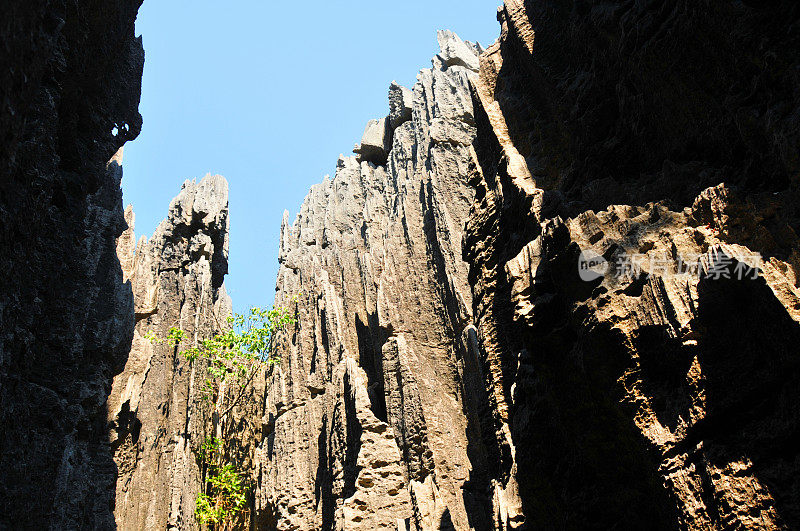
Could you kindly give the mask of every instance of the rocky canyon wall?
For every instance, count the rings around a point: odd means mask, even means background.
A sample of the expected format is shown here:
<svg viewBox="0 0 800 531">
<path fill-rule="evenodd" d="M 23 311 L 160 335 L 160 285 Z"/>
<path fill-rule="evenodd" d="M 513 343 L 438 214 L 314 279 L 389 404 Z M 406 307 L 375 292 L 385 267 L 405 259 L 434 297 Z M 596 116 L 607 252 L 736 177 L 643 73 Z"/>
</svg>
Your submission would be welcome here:
<svg viewBox="0 0 800 531">
<path fill-rule="evenodd" d="M 4 2 L 0 19 L 0 132 L 0 395 L 0 529 L 108 529 L 113 527 L 115 468 L 106 425 L 106 401 L 113 377 L 124 365 L 133 332 L 133 299 L 116 257 L 115 241 L 124 229 L 118 157 L 113 158 L 125 141 L 137 137 L 141 124 L 138 106 L 144 56 L 140 39 L 134 38 L 134 22 L 140 1 L 113 2 L 77 0 L 73 1 Z"/>
<path fill-rule="evenodd" d="M 124 214 L 129 227 L 119 240 L 117 249 L 125 280 L 131 282 L 135 305 L 135 325 L 130 353 L 123 372 L 115 378 L 108 402 L 109 436 L 118 470 L 115 513 L 117 529 L 189 529 L 195 526 L 195 502 L 202 485 L 202 475 L 196 454 L 207 437 L 216 435 L 212 405 L 203 400 L 206 367 L 201 360 L 190 364 L 179 352 L 221 330 L 231 312 L 231 303 L 223 283 L 228 267 L 228 185 L 224 177 L 208 175 L 199 182 L 186 181 L 177 197 L 171 202 L 167 218 L 161 222 L 149 240 L 144 237 L 137 244 L 134 235 L 134 214 L 130 205 Z M 165 340 L 173 326 L 183 330 L 188 336 L 180 348 Z"/>
<path fill-rule="evenodd" d="M 262 441 L 255 450 L 257 523 L 266 528 L 516 529 L 531 528 L 789 528 L 797 526 L 798 338 L 797 226 L 798 126 L 798 7 L 788 3 L 687 2 L 611 3 L 507 2 L 499 12 L 501 38 L 474 62 L 467 45 L 444 33 L 434 69 L 422 72 L 413 91 L 390 89 L 392 116 L 369 123 L 355 158 L 340 158 L 336 176 L 313 188 L 294 224 L 282 226 L 278 304 L 297 296 L 298 327 L 286 340 L 283 363 L 266 381 Z M 437 77 L 463 73 L 465 83 L 441 94 Z"/>
<path fill-rule="evenodd" d="M 473 155 L 475 120 L 469 79 L 477 73 L 479 48 L 448 32 L 439 32 L 441 52 L 433 59 L 433 67 L 421 71 L 412 89 L 392 84 L 389 94 L 391 115 L 369 123 L 354 156 L 339 158 L 335 176 L 312 188 L 293 224 L 285 217 L 281 232 L 277 305 L 290 305 L 297 315 L 296 329 L 285 337 L 281 350 L 282 362 L 264 379 L 265 398 L 260 411 L 263 434 L 254 452 L 257 526 L 284 529 L 458 529 L 490 527 L 491 514 L 487 486 L 487 454 L 481 424 L 486 401 L 478 370 L 466 264 L 460 258 L 463 226 L 474 196 L 466 178 Z"/>
<path fill-rule="evenodd" d="M 220 331 L 232 308 L 222 280 L 227 272 L 229 219 L 226 180 L 216 175 L 185 184 L 152 237 L 135 242 L 133 209 L 121 210 L 121 145 L 139 133 L 138 103 L 143 54 L 132 28 L 139 2 L 11 3 L 0 27 L 3 43 L 0 170 L 0 528 L 196 529 L 195 500 L 204 480 L 196 450 L 208 435 L 225 438 L 227 455 L 251 486 L 244 519 L 251 529 L 696 529 L 786 529 L 800 527 L 800 434 L 798 184 L 800 173 L 800 7 L 789 1 L 608 1 L 509 0 L 499 9 L 500 39 L 486 50 L 444 30 L 438 36 L 440 51 L 411 87 L 389 86 L 389 115 L 369 122 L 352 156 L 339 157 L 335 175 L 312 187 L 294 222 L 283 216 L 275 304 L 289 308 L 296 322 L 278 336 L 279 363 L 262 367 L 228 416 L 201 399 L 203 363 L 189 363 L 164 339 L 173 325 L 184 329 L 192 343 Z"/>
<path fill-rule="evenodd" d="M 800 174 L 800 69 L 800 9 L 789 2 L 606 2 L 508 1 L 499 13 L 503 35 L 481 58 L 481 74 L 476 86 L 476 201 L 466 230 L 464 256 L 470 267 L 475 319 L 496 433 L 503 447 L 496 478 L 518 491 L 523 522 L 531 528 L 785 529 L 800 526 L 798 491 L 798 298 L 797 181 Z M 595 270 L 578 268 L 595 256 Z"/>
</svg>

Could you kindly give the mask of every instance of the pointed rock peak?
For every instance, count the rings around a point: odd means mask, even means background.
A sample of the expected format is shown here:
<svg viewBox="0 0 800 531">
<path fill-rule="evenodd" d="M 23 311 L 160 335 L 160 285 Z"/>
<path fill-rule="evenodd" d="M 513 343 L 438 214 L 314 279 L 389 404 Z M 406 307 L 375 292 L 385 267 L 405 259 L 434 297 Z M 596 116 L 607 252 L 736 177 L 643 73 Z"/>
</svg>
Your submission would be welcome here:
<svg viewBox="0 0 800 531">
<path fill-rule="evenodd" d="M 291 224 L 290 226 L 290 215 L 288 210 L 284 210 L 280 229 L 279 252 L 279 263 L 282 262 L 284 255 L 289 250 L 290 246 Z"/>
<path fill-rule="evenodd" d="M 197 187 L 195 194 L 195 199 L 193 207 L 194 212 L 200 214 L 206 222 L 212 219 L 218 218 L 223 211 L 227 211 L 228 207 L 228 182 L 223 176 L 207 174 L 201 181 Z"/>
<path fill-rule="evenodd" d="M 136 251 L 135 228 L 135 214 L 132 205 L 129 204 L 124 211 L 124 217 L 127 227 L 117 239 L 116 245 L 117 247 L 117 255 L 119 259 L 123 274 L 123 283 L 128 281 L 131 277 L 135 268 L 135 255 Z"/>
<path fill-rule="evenodd" d="M 198 184 L 195 180 L 187 180 L 183 183 L 180 193 L 171 201 L 168 221 L 172 224 L 191 224 L 193 219 L 199 219 L 205 225 L 209 226 L 214 225 L 221 229 L 227 230 L 228 194 L 228 182 L 223 176 L 207 174 Z"/>
<path fill-rule="evenodd" d="M 439 56 L 446 67 L 455 66 L 463 66 L 476 72 L 479 68 L 479 55 L 480 48 L 465 42 L 456 34 L 449 30 L 438 30 L 437 37 L 440 48 L 440 52 Z"/>
<path fill-rule="evenodd" d="M 135 227 L 135 213 L 133 209 L 133 204 L 128 204 L 124 211 L 124 218 L 130 229 L 133 230 Z"/>
<path fill-rule="evenodd" d="M 390 111 L 389 119 L 391 128 L 395 129 L 403 123 L 411 119 L 413 106 L 413 94 L 411 90 L 396 83 L 396 81 L 392 81 L 389 88 L 389 93 L 388 97 L 389 101 Z"/>
</svg>

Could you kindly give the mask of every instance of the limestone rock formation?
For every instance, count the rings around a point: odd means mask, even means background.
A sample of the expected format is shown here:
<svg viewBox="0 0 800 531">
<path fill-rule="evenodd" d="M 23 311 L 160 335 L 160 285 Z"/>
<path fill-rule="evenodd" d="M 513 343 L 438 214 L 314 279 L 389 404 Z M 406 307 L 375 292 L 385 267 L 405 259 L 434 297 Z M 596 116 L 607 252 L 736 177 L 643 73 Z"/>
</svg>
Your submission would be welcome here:
<svg viewBox="0 0 800 531">
<path fill-rule="evenodd" d="M 262 407 L 263 438 L 254 450 L 256 467 L 256 525 L 263 529 L 486 529 L 490 520 L 485 449 L 481 429 L 484 394 L 477 364 L 466 263 L 460 259 L 463 224 L 474 197 L 466 178 L 473 157 L 474 113 L 469 80 L 476 72 L 465 65 L 477 66 L 477 48 L 448 33 L 434 68 L 421 71 L 412 90 L 390 86 L 391 112 L 387 136 L 393 140 L 382 165 L 377 158 L 340 157 L 335 177 L 313 186 L 292 226 L 286 216 L 281 231 L 280 266 L 276 304 L 291 306 L 297 314 L 296 328 L 283 339 L 281 364 L 265 377 L 266 399 Z"/>
<path fill-rule="evenodd" d="M 177 197 L 171 202 L 168 215 L 148 241 L 144 236 L 135 248 L 133 213 L 130 208 L 125 212 L 129 227 L 118 241 L 118 252 L 123 269 L 133 288 L 136 322 L 130 354 L 123 372 L 115 378 L 108 404 L 110 439 L 118 471 L 115 512 L 117 529 L 189 529 L 195 526 L 195 501 L 201 488 L 201 475 L 195 453 L 208 435 L 214 434 L 211 406 L 203 401 L 201 396 L 205 374 L 201 363 L 188 363 L 171 343 L 150 340 L 167 338 L 171 326 L 186 331 L 189 343 L 211 337 L 231 313 L 231 304 L 223 283 L 228 265 L 228 185 L 223 177 L 210 175 L 198 182 L 186 181 Z"/>
<path fill-rule="evenodd" d="M 335 176 L 312 187 L 293 224 L 286 213 L 281 229 L 276 304 L 290 309 L 297 321 L 278 336 L 279 363 L 262 367 L 226 415 L 200 399 L 202 363 L 188 363 L 163 339 L 173 325 L 188 331 L 191 342 L 214 334 L 231 310 L 224 286 L 228 248 L 227 182 L 217 175 L 186 183 L 153 236 L 136 243 L 132 208 L 123 213 L 120 190 L 122 144 L 139 133 L 138 103 L 143 54 L 132 28 L 139 2 L 10 3 L 0 29 L 3 43 L 0 121 L 0 441 L 0 529 L 195 529 L 194 504 L 203 482 L 195 452 L 207 435 L 226 438 L 226 451 L 251 487 L 241 524 L 254 529 L 306 530 L 717 529 L 787 529 L 800 527 L 800 241 L 800 93 L 800 4 L 787 1 L 602 1 L 507 0 L 499 12 L 501 38 L 486 50 L 445 30 L 438 33 L 440 51 L 410 89 L 391 83 L 388 116 L 368 123 L 354 156 L 339 158 Z"/>
<path fill-rule="evenodd" d="M 508 0 L 499 12 L 503 35 L 481 58 L 481 75 L 475 86 L 477 163 L 472 173 L 478 196 L 465 233 L 464 259 L 469 262 L 475 318 L 495 431 L 503 449 L 493 467 L 495 484 L 519 502 L 501 526 L 541 528 L 782 529 L 800 526 L 797 431 L 800 425 L 798 356 L 797 201 L 800 143 L 799 6 L 785 2 L 571 3 Z"/>
<path fill-rule="evenodd" d="M 398 84 L 394 80 L 390 85 L 389 91 L 390 123 L 391 128 L 395 129 L 412 118 L 413 110 L 413 94 L 411 90 Z"/>
<path fill-rule="evenodd" d="M 388 118 L 382 118 L 379 120 L 370 120 L 367 124 L 360 143 L 356 145 L 353 151 L 359 155 L 358 160 L 363 161 L 367 161 L 382 165 L 386 163 L 387 157 L 392 145 L 392 131 L 390 128 L 390 122 Z"/>
<path fill-rule="evenodd" d="M 508 1 L 500 11 L 501 38 L 480 57 L 480 76 L 473 75 L 481 49 L 442 31 L 434 68 L 419 75 L 408 120 L 405 92 L 394 83 L 390 89 L 391 150 L 386 162 L 340 158 L 336 177 L 313 188 L 294 224 L 282 226 L 278 302 L 293 305 L 299 322 L 285 342 L 284 362 L 265 380 L 264 440 L 255 448 L 257 524 L 266 528 L 408 529 L 645 528 L 671 529 L 786 528 L 798 526 L 797 414 L 800 299 L 797 231 L 798 117 L 798 7 L 783 2 L 758 7 L 749 3 L 654 5 Z M 450 72 L 463 77 L 463 85 L 439 81 Z M 463 234 L 463 262 L 456 252 Z"/>
<path fill-rule="evenodd" d="M 440 48 L 440 54 L 435 58 L 445 66 L 462 66 L 474 71 L 479 69 L 479 56 L 483 50 L 479 45 L 463 41 L 453 32 L 448 30 L 438 30 L 437 37 Z"/>
<path fill-rule="evenodd" d="M 140 40 L 134 37 L 134 22 L 140 1 L 108 2 L 97 0 L 77 0 L 69 2 L 3 2 L 0 26 L 0 244 L 0 508 L 0 529 L 109 529 L 113 527 L 115 469 L 107 433 L 105 410 L 112 377 L 123 368 L 134 328 L 130 285 L 124 285 L 114 243 L 125 227 L 120 189 L 121 167 L 113 157 L 124 143 L 138 135 L 142 120 L 137 110 L 144 57 Z"/>
</svg>

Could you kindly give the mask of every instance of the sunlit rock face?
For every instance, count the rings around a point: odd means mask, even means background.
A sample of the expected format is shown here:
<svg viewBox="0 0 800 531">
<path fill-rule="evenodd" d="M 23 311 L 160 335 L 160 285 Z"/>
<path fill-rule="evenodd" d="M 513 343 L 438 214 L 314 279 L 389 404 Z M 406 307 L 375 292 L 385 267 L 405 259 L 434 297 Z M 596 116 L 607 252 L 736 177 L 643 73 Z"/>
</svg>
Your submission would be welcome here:
<svg viewBox="0 0 800 531">
<path fill-rule="evenodd" d="M 355 157 L 340 157 L 334 177 L 312 187 L 293 225 L 286 217 L 282 229 L 276 304 L 290 306 L 297 314 L 297 327 L 283 338 L 282 361 L 263 382 L 266 398 L 259 413 L 264 432 L 254 448 L 257 484 L 255 500 L 257 525 L 265 528 L 294 529 L 393 529 L 486 528 L 491 520 L 481 408 L 486 407 L 471 322 L 472 297 L 467 281 L 467 265 L 461 260 L 461 239 L 474 193 L 467 180 L 474 155 L 471 145 L 475 134 L 474 111 L 469 79 L 476 75 L 480 49 L 449 32 L 440 33 L 441 54 L 434 57 L 433 68 L 421 71 L 413 88 L 392 84 L 389 91 L 389 116 L 369 123 Z"/>
<path fill-rule="evenodd" d="M 134 37 L 134 22 L 140 2 L 73 1 L 69 2 L 4 2 L 0 27 L 0 225 L 0 529 L 108 529 L 113 527 L 115 469 L 106 426 L 106 401 L 113 376 L 123 368 L 133 333 L 133 306 L 130 286 L 124 284 L 115 251 L 115 241 L 124 229 L 118 152 L 125 141 L 137 137 L 141 124 L 138 106 L 143 60 L 142 43 Z"/>
<path fill-rule="evenodd" d="M 127 229 L 118 242 L 118 252 L 126 281 L 130 281 L 133 291 L 136 324 L 129 356 L 123 372 L 115 378 L 108 402 L 109 434 L 118 471 L 115 512 L 117 529 L 186 529 L 195 526 L 194 510 L 198 493 L 202 492 L 202 479 L 197 453 L 206 437 L 215 435 L 214 406 L 202 398 L 206 373 L 202 360 L 190 363 L 180 354 L 180 350 L 221 330 L 231 312 L 231 304 L 223 282 L 228 269 L 228 184 L 224 177 L 208 175 L 199 182 L 187 181 L 169 206 L 168 214 L 149 239 L 142 237 L 137 245 L 134 234 L 134 214 L 130 206 L 126 211 Z M 164 340 L 173 326 L 186 333 L 187 341 L 179 350 Z"/>
</svg>

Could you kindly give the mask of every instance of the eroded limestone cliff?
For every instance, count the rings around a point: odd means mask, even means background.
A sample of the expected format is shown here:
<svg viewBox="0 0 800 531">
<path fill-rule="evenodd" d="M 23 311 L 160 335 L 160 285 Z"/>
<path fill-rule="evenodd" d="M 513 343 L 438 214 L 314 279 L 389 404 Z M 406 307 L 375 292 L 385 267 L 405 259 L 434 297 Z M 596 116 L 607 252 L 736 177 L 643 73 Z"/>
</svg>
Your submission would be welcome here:
<svg viewBox="0 0 800 531">
<path fill-rule="evenodd" d="M 798 291 L 797 192 L 800 110 L 797 91 L 800 14 L 796 5 L 724 2 L 576 3 L 508 1 L 500 11 L 501 38 L 480 57 L 479 76 L 468 44 L 441 33 L 442 52 L 412 91 L 390 88 L 391 116 L 368 123 L 356 159 L 341 158 L 336 177 L 313 189 L 294 224 L 282 228 L 278 304 L 299 293 L 297 329 L 287 341 L 283 364 L 267 379 L 264 439 L 256 451 L 259 524 L 281 528 L 665 528 L 787 528 L 799 525 L 798 474 Z M 426 78 L 463 73 L 465 84 L 430 98 Z M 594 271 L 580 270 L 592 256 L 599 259 Z M 463 262 L 456 252 L 463 234 Z M 461 103 L 466 89 L 473 101 Z"/>
<path fill-rule="evenodd" d="M 118 529 L 186 529 L 194 527 L 195 501 L 203 483 L 197 452 L 206 437 L 214 435 L 213 408 L 201 398 L 206 375 L 203 362 L 189 363 L 179 352 L 221 330 L 231 312 L 231 304 L 223 283 L 228 267 L 228 186 L 224 177 L 208 175 L 199 182 L 186 181 L 179 194 L 170 204 L 168 217 L 160 224 L 149 240 L 143 237 L 137 246 L 134 235 L 134 215 L 131 206 L 125 212 L 128 228 L 119 240 L 117 248 L 125 280 L 132 282 L 136 322 L 131 349 L 123 372 L 115 378 L 108 404 L 110 438 L 118 470 L 115 517 Z M 164 341 L 173 326 L 187 333 L 186 344 L 179 347 Z"/>
<path fill-rule="evenodd" d="M 122 143 L 137 136 L 142 121 L 136 111 L 143 55 L 132 28 L 139 2 L 11 3 L 0 27 L 3 43 L 0 171 L 0 528 L 198 529 L 193 513 L 203 477 L 195 453 L 207 434 L 225 438 L 227 454 L 251 485 L 245 518 L 253 529 L 760 529 L 800 528 L 800 326 L 798 181 L 800 161 L 800 6 L 790 1 L 608 1 L 508 0 L 498 12 L 502 35 L 487 51 L 445 31 L 439 33 L 440 52 L 412 87 L 389 86 L 389 115 L 369 122 L 353 156 L 339 158 L 335 177 L 313 187 L 292 224 L 285 215 L 281 236 L 276 304 L 290 308 L 297 322 L 279 336 L 280 364 L 263 366 L 227 416 L 199 398 L 202 364 L 188 364 L 171 344 L 154 342 L 178 325 L 195 341 L 218 331 L 231 306 L 224 289 L 228 240 L 227 182 L 217 176 L 186 183 L 153 237 L 135 244 L 132 209 L 123 214 L 119 182 Z"/>
<path fill-rule="evenodd" d="M 412 90 L 392 83 L 389 95 L 391 115 L 368 124 L 355 156 L 339 158 L 335 177 L 313 187 L 292 226 L 286 215 L 281 232 L 277 305 L 291 304 L 297 315 L 296 328 L 281 348 L 282 363 L 266 377 L 262 440 L 255 450 L 257 519 L 260 526 L 284 529 L 381 529 L 486 527 L 489 521 L 485 463 L 487 451 L 481 442 L 481 410 L 486 401 L 478 373 L 466 264 L 460 259 L 463 224 L 474 196 L 467 179 L 476 127 L 469 78 L 477 72 L 479 48 L 448 32 L 439 32 L 441 53 L 433 59 L 433 68 L 421 71 Z"/>
<path fill-rule="evenodd" d="M 106 401 L 113 376 L 123 368 L 133 333 L 133 302 L 130 286 L 124 284 L 114 242 L 124 229 L 118 158 L 111 160 L 125 142 L 137 137 L 141 124 L 138 105 L 144 56 L 140 40 L 134 37 L 134 22 L 140 1 L 75 0 L 71 1 L 3 2 L 0 18 L 0 281 L 0 529 L 113 529 L 115 469 L 106 426 Z"/>
</svg>

